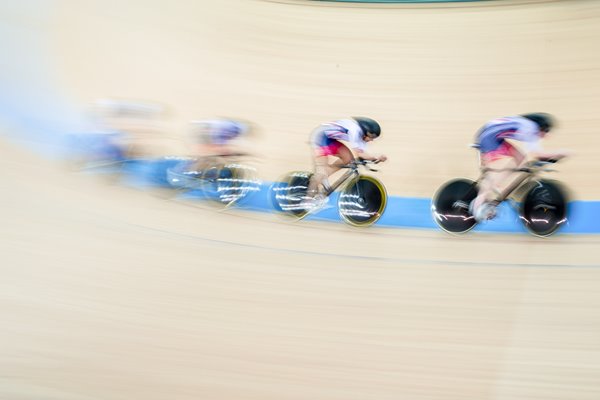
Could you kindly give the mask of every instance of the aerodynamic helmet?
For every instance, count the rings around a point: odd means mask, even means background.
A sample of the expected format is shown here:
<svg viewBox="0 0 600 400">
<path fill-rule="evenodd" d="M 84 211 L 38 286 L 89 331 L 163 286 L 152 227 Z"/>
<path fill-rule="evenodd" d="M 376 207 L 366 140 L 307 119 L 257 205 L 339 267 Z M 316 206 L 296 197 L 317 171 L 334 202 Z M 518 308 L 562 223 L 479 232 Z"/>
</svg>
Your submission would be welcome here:
<svg viewBox="0 0 600 400">
<path fill-rule="evenodd" d="M 378 138 L 381 134 L 381 128 L 379 124 L 374 120 L 370 118 L 364 117 L 352 117 L 359 125 L 365 136 L 367 136 L 373 139 Z"/>
<path fill-rule="evenodd" d="M 532 121 L 538 125 L 540 130 L 544 132 L 548 132 L 554 127 L 555 123 L 554 117 L 552 115 L 545 113 L 530 113 L 528 114 L 522 114 L 521 116 Z"/>
</svg>

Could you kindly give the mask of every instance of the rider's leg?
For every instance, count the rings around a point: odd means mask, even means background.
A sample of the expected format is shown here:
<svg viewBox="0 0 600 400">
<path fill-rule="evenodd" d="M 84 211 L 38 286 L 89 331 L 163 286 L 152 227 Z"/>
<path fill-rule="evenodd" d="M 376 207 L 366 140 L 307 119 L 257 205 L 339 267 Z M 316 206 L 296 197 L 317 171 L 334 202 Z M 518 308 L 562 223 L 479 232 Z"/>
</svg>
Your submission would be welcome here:
<svg viewBox="0 0 600 400">
<path fill-rule="evenodd" d="M 314 197 L 327 179 L 329 175 L 329 167 L 328 156 L 321 153 L 319 149 L 316 149 L 314 156 L 314 173 L 309 183 L 308 192 L 309 197 Z"/>
<path fill-rule="evenodd" d="M 342 143 L 338 142 L 333 162 L 326 164 L 326 177 L 320 181 L 320 186 L 317 187 L 320 193 L 326 193 L 330 189 L 331 185 L 328 179 L 337 172 L 344 166 L 349 164 L 354 158 L 353 154 L 349 148 Z"/>
<path fill-rule="evenodd" d="M 337 171 L 344 165 L 352 161 L 353 157 L 352 152 L 343 144 L 336 140 L 330 140 L 326 146 L 316 147 L 314 151 L 314 170 L 315 172 L 309 184 L 308 192 L 311 197 L 319 193 L 325 193 L 329 188 L 328 178 Z M 335 161 L 331 162 L 330 163 L 329 156 L 335 157 Z"/>
<path fill-rule="evenodd" d="M 208 142 L 198 143 L 195 149 L 195 153 L 196 161 L 189 168 L 197 171 L 201 171 L 209 168 L 213 166 L 217 163 L 217 159 L 216 155 L 219 154 L 220 146 Z"/>
<path fill-rule="evenodd" d="M 482 168 L 491 170 L 483 172 L 483 175 L 479 182 L 479 188 L 477 197 L 473 200 L 471 211 L 477 220 L 484 220 L 492 218 L 495 214 L 495 206 L 502 200 L 501 195 L 514 179 L 516 174 L 513 170 L 518 167 L 519 163 L 514 157 L 508 156 L 490 160 L 482 157 Z"/>
<path fill-rule="evenodd" d="M 518 181 L 522 180 L 523 176 L 523 172 L 518 172 L 517 170 L 525 165 L 528 161 L 524 154 L 517 150 L 515 147 L 511 146 L 510 155 L 494 161 L 491 168 L 504 170 L 494 174 L 497 176 L 492 176 L 491 185 L 491 189 L 493 193 L 492 201 L 501 202 L 510 194 L 506 191 L 510 191 Z"/>
<path fill-rule="evenodd" d="M 341 143 L 337 150 L 337 154 L 335 155 L 339 158 L 334 163 L 330 164 L 331 171 L 330 175 L 338 171 L 342 167 L 348 164 L 354 160 L 354 156 L 350 149 L 346 146 Z"/>
<path fill-rule="evenodd" d="M 471 213 L 479 220 L 489 219 L 495 217 L 495 208 L 498 203 L 504 200 L 507 194 L 506 192 L 517 180 L 522 178 L 522 173 L 515 171 L 524 165 L 527 161 L 518 141 L 505 140 L 499 147 L 489 152 L 482 153 L 480 157 L 481 163 L 481 167 L 484 171 L 480 180 L 478 195 L 471 204 Z"/>
</svg>

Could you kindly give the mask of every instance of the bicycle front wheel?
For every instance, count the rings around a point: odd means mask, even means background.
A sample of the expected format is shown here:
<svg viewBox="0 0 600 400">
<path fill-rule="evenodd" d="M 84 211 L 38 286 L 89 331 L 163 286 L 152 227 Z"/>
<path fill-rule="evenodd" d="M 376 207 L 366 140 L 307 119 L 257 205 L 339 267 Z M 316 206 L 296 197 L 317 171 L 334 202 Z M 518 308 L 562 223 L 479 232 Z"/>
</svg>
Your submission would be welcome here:
<svg viewBox="0 0 600 400">
<path fill-rule="evenodd" d="M 249 168 L 234 164 L 222 166 L 214 166 L 206 169 L 202 177 L 204 193 L 206 197 L 219 203 L 227 207 L 239 202 L 250 193 L 259 190 L 259 186 L 258 182 L 254 177 L 253 170 Z"/>
<path fill-rule="evenodd" d="M 360 176 L 350 183 L 341 193 L 338 202 L 338 208 L 341 218 L 348 224 L 359 227 L 370 226 L 379 220 L 385 210 L 387 203 L 387 193 L 382 183 L 376 178 L 369 176 Z"/>
<path fill-rule="evenodd" d="M 566 192 L 558 182 L 547 180 L 538 180 L 526 194 L 520 210 L 521 218 L 524 223 L 527 230 L 534 235 L 542 237 L 547 237 L 554 233 L 567 222 L 567 206 L 568 202 Z"/>
</svg>

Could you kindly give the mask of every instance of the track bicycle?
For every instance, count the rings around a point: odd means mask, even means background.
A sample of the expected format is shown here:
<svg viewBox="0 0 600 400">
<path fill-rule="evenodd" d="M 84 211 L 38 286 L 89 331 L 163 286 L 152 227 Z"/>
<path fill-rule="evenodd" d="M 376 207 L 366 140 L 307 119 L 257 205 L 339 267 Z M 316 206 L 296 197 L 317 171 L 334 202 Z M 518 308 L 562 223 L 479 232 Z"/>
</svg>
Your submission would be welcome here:
<svg viewBox="0 0 600 400">
<path fill-rule="evenodd" d="M 462 178 L 450 180 L 442 185 L 434 195 L 431 206 L 432 217 L 439 227 L 445 231 L 457 234 L 469 231 L 475 227 L 478 223 L 470 211 L 470 204 L 476 197 L 478 193 L 478 185 L 485 173 L 490 172 L 511 171 L 519 173 L 512 183 L 499 194 L 493 204 L 497 205 L 506 201 L 517 211 L 519 218 L 529 233 L 541 237 L 546 237 L 553 234 L 568 222 L 568 202 L 567 193 L 561 182 L 538 177 L 541 172 L 553 172 L 548 167 L 558 160 L 539 160 L 530 162 L 522 168 L 504 169 L 482 169 L 482 173 L 476 181 Z"/>
<path fill-rule="evenodd" d="M 260 182 L 257 178 L 256 169 L 232 160 L 232 156 L 238 157 L 246 154 L 228 154 L 200 158 L 190 157 L 181 157 L 180 161 L 166 171 L 166 178 L 171 187 L 181 190 L 195 190 L 200 192 L 204 198 L 212 200 L 223 207 L 229 207 L 239 202 L 250 194 L 260 190 Z"/>
<path fill-rule="evenodd" d="M 339 188 L 341 188 L 337 204 L 340 217 L 348 224 L 361 227 L 369 226 L 375 223 L 384 213 L 387 202 L 387 193 L 383 184 L 373 176 L 362 174 L 358 168 L 363 167 L 373 172 L 378 170 L 370 168 L 370 164 L 377 164 L 378 161 L 357 159 L 342 167 L 347 170 L 322 194 L 327 198 Z M 271 187 L 271 200 L 276 211 L 297 219 L 301 219 L 315 211 L 310 205 L 311 198 L 308 194 L 309 184 L 314 173 L 306 171 L 294 171 L 287 174 Z"/>
</svg>

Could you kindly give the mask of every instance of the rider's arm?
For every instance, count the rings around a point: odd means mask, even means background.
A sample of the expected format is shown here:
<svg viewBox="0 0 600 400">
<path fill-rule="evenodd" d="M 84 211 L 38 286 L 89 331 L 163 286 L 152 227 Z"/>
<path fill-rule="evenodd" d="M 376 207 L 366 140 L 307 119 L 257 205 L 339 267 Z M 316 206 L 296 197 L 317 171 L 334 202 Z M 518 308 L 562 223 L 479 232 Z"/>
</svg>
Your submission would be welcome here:
<svg viewBox="0 0 600 400">
<path fill-rule="evenodd" d="M 519 128 L 517 132 L 511 138 L 515 140 L 507 139 L 506 141 L 523 154 L 525 155 L 527 160 L 558 160 L 566 157 L 570 152 L 563 150 L 547 151 L 543 149 L 540 143 L 542 137 L 537 126 L 530 126 L 530 123 Z M 516 143 L 520 143 L 522 145 L 517 145 Z"/>
<path fill-rule="evenodd" d="M 387 157 L 384 155 L 380 155 L 376 156 L 365 152 L 359 149 L 355 149 L 356 153 L 357 153 L 359 158 L 362 159 L 372 161 L 380 161 L 382 162 L 387 160 Z"/>
<path fill-rule="evenodd" d="M 554 151 L 536 151 L 529 153 L 529 157 L 533 159 L 542 160 L 559 160 L 568 156 L 569 152 L 565 150 L 558 150 Z"/>
<path fill-rule="evenodd" d="M 353 150 L 357 153 L 359 158 L 366 160 L 373 161 L 384 161 L 388 158 L 384 155 L 377 156 L 370 154 L 365 151 L 367 144 L 363 139 L 363 132 L 359 130 L 353 130 L 349 132 L 350 143 L 353 148 Z"/>
</svg>

